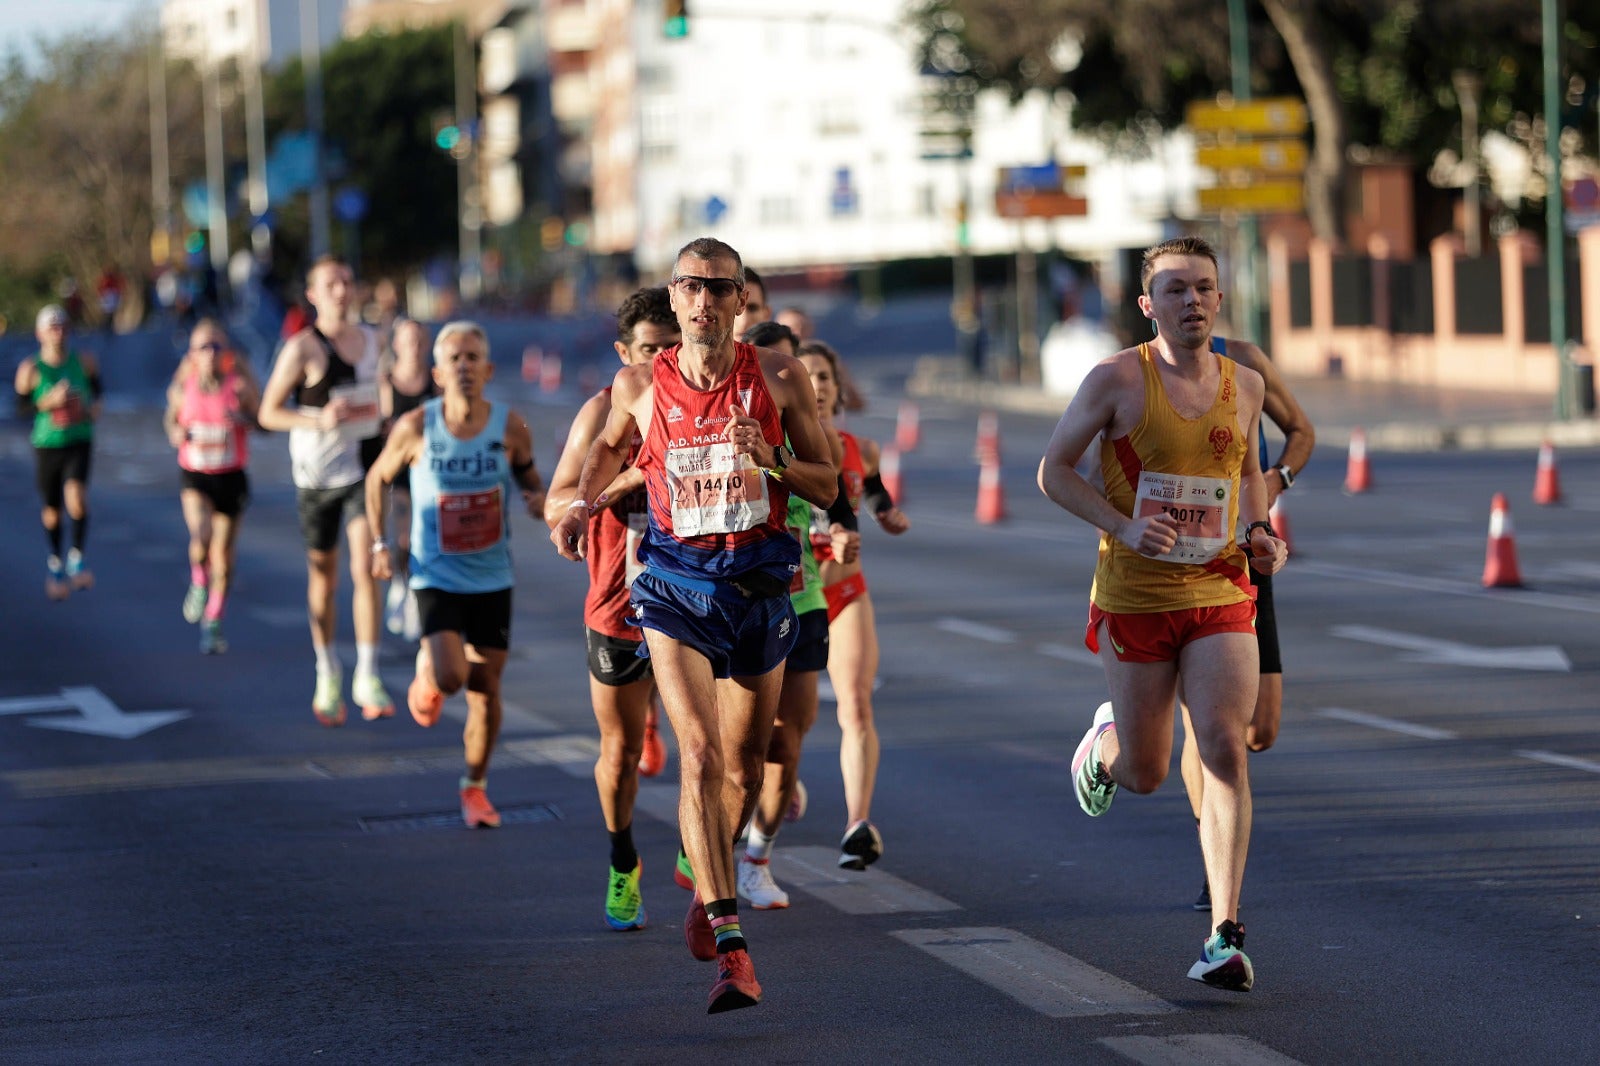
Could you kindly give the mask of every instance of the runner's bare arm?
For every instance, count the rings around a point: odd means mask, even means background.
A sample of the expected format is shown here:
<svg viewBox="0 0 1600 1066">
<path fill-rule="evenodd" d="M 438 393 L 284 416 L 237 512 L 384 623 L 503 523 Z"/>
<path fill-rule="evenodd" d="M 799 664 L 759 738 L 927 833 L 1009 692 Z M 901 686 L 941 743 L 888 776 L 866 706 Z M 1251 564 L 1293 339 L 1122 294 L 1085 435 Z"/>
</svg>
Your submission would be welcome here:
<svg viewBox="0 0 1600 1066">
<path fill-rule="evenodd" d="M 780 405 L 783 428 L 795 458 L 782 473 L 782 480 L 790 491 L 818 507 L 826 508 L 836 500 L 838 489 L 838 471 L 833 461 L 831 448 L 818 417 L 816 400 L 806 368 L 797 358 L 763 348 L 760 356 L 769 390 Z M 753 456 L 759 464 L 771 468 L 775 460 L 768 456 Z"/>
<path fill-rule="evenodd" d="M 595 495 L 613 482 L 626 461 L 636 427 L 641 432 L 647 430 L 648 411 L 653 395 L 651 365 L 624 366 L 614 378 L 611 407 L 604 424 L 595 437 L 584 460 L 572 500 L 552 527 L 551 540 L 561 557 L 576 560 L 585 558 L 589 520 Z"/>
<path fill-rule="evenodd" d="M 169 385 L 166 394 L 166 404 L 163 416 L 163 426 L 169 441 L 174 448 L 180 447 L 185 437 L 185 431 L 178 421 L 178 415 L 181 408 L 183 392 L 183 385 L 180 377 L 176 376 Z"/>
<path fill-rule="evenodd" d="M 909 518 L 896 505 L 880 477 L 881 448 L 877 441 L 862 437 L 857 439 L 862 453 L 863 473 L 865 482 L 863 500 L 883 529 L 894 535 L 899 535 L 909 530 L 911 525 Z"/>
<path fill-rule="evenodd" d="M 542 520 L 546 499 L 544 482 L 536 467 L 533 451 L 531 430 L 522 416 L 513 411 L 509 413 L 504 444 L 514 477 L 521 491 L 527 514 L 537 520 Z"/>
<path fill-rule="evenodd" d="M 264 429 L 275 431 L 331 428 L 329 411 L 326 407 L 318 417 L 291 410 L 286 406 L 292 391 L 305 380 L 307 371 L 307 352 L 308 344 L 303 333 L 287 342 L 279 354 L 261 397 L 259 420 Z"/>
<path fill-rule="evenodd" d="M 259 418 L 260 398 L 260 393 L 253 378 L 242 374 L 237 379 L 235 387 L 236 395 L 239 402 L 241 415 L 251 423 L 255 423 Z"/>
<path fill-rule="evenodd" d="M 589 458 L 589 449 L 611 414 L 611 396 L 603 392 L 594 395 L 579 409 L 570 431 L 566 431 L 566 444 L 550 478 L 550 489 L 544 500 L 544 523 L 553 529 L 570 504 L 578 498 L 578 480 L 584 470 L 584 459 Z M 597 499 L 590 499 L 591 511 L 600 511 L 645 483 L 645 476 L 635 467 L 630 466 L 615 477 Z"/>
<path fill-rule="evenodd" d="M 1044 494 L 1064 509 L 1114 537 L 1137 552 L 1151 557 L 1168 553 L 1176 543 L 1175 521 L 1164 513 L 1137 520 L 1120 512 L 1074 468 L 1076 463 L 1095 436 L 1103 431 L 1110 437 L 1121 427 L 1136 388 L 1142 398 L 1142 381 L 1137 356 L 1125 351 L 1096 364 L 1080 385 L 1052 435 L 1038 469 L 1037 482 Z"/>
<path fill-rule="evenodd" d="M 1245 447 L 1240 479 L 1239 514 L 1248 531 L 1246 546 L 1251 566 L 1262 573 L 1271 574 L 1282 568 L 1287 556 L 1285 542 L 1267 533 L 1263 526 L 1250 527 L 1255 523 L 1268 521 L 1268 490 L 1260 468 L 1258 449 L 1254 445 L 1257 437 L 1265 386 L 1261 376 L 1245 367 L 1236 375 L 1240 388 L 1240 413 L 1244 416 Z"/>
<path fill-rule="evenodd" d="M 366 516 L 373 541 L 371 572 L 375 579 L 386 580 L 392 576 L 392 561 L 386 543 L 389 488 L 400 472 L 410 465 L 421 452 L 424 410 L 416 409 L 398 420 L 386 441 L 383 449 L 367 473 L 364 486 Z"/>
</svg>

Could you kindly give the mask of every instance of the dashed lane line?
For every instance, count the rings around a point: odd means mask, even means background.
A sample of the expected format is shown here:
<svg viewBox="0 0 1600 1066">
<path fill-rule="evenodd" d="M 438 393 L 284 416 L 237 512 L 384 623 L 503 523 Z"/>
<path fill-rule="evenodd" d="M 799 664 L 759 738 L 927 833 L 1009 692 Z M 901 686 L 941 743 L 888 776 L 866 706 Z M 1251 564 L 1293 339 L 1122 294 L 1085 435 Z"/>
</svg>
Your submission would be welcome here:
<svg viewBox="0 0 1600 1066">
<path fill-rule="evenodd" d="M 1600 763 L 1541 750 L 1520 750 L 1515 753 L 1523 758 L 1565 768 L 1600 774 Z"/>
<path fill-rule="evenodd" d="M 1226 1034 L 1187 1034 L 1162 1037 L 1143 1035 L 1104 1038 L 1099 1042 L 1120 1055 L 1144 1066 L 1285 1066 L 1300 1066 L 1300 1062 L 1242 1036 Z"/>
<path fill-rule="evenodd" d="M 994 644 L 1015 644 L 1016 638 L 1012 632 L 1001 628 L 956 618 L 942 618 L 935 623 L 936 629 Z"/>
<path fill-rule="evenodd" d="M 1035 650 L 1040 654 L 1051 658 L 1097 668 L 1101 666 L 1100 658 L 1083 647 L 1076 647 L 1055 643 L 1045 643 L 1037 646 Z"/>
<path fill-rule="evenodd" d="M 919 913 L 960 910 L 960 905 L 878 869 L 867 873 L 841 870 L 837 864 L 839 851 L 825 847 L 798 846 L 776 848 L 771 859 L 776 877 L 786 888 L 804 891 L 844 913 L 853 915 Z"/>
<path fill-rule="evenodd" d="M 893 931 L 890 935 L 925 952 L 1047 1017 L 1058 1018 L 1116 1015 L 1160 1015 L 1176 1013 L 1180 1008 L 1056 949 L 1011 930 L 995 927 L 965 927 L 961 928 L 924 928 Z"/>
<path fill-rule="evenodd" d="M 1319 716 L 1429 740 L 1453 740 L 1458 735 L 1450 731 L 1419 725 L 1345 708 L 1320 708 L 1315 713 Z"/>
</svg>

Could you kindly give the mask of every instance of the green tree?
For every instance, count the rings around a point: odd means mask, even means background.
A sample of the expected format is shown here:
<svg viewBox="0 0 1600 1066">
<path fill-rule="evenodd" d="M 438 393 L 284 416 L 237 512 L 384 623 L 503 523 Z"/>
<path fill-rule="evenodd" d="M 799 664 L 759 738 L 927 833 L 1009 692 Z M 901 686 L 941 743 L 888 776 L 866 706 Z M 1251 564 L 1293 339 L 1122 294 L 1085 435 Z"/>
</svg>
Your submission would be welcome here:
<svg viewBox="0 0 1600 1066">
<path fill-rule="evenodd" d="M 104 268 L 113 267 L 131 282 L 125 297 L 134 316 L 140 311 L 150 263 L 151 193 L 149 78 L 153 36 L 133 26 L 42 42 L 39 62 L 32 69 L 13 51 L 0 71 L 0 185 L 0 267 L 11 302 L 50 291 L 61 277 L 71 277 L 86 295 Z M 174 68 L 166 73 L 172 175 L 204 173 L 199 86 L 190 71 Z M 15 322 L 27 307 L 0 307 Z"/>
<path fill-rule="evenodd" d="M 1305 98 L 1313 125 L 1312 159 L 1307 174 L 1308 214 L 1317 232 L 1334 240 L 1342 236 L 1342 191 L 1348 159 L 1364 151 L 1403 156 L 1426 168 L 1441 151 L 1460 151 L 1460 108 L 1451 82 L 1455 70 L 1478 71 L 1483 77 L 1482 124 L 1534 145 L 1542 138 L 1542 66 L 1538 13 L 1527 0 L 1454 0 L 1449 4 L 1405 0 L 1254 0 L 1246 5 L 1250 21 L 1251 90 L 1256 95 L 1290 93 Z M 1071 96 L 1075 124 L 1127 152 L 1181 123 L 1184 104 L 1231 88 L 1226 6 L 1211 0 L 921 0 L 911 9 L 930 66 L 968 71 L 985 84 L 1003 87 L 1016 94 L 1035 87 Z M 1570 0 L 1564 5 L 1563 70 L 1594 71 L 1600 2 Z M 1588 85 L 1573 76 L 1568 96 L 1581 101 Z"/>
<path fill-rule="evenodd" d="M 335 185 L 354 186 L 365 193 L 369 210 L 360 224 L 360 244 L 365 274 L 402 273 L 429 257 L 453 251 L 456 239 L 456 163 L 434 145 L 434 116 L 454 110 L 454 73 L 451 26 L 392 32 L 377 31 L 338 43 L 323 54 L 324 132 Z M 297 58 L 267 82 L 264 90 L 269 136 L 306 129 L 303 67 Z M 280 232 L 290 252 L 307 246 L 304 196 L 280 214 Z"/>
</svg>

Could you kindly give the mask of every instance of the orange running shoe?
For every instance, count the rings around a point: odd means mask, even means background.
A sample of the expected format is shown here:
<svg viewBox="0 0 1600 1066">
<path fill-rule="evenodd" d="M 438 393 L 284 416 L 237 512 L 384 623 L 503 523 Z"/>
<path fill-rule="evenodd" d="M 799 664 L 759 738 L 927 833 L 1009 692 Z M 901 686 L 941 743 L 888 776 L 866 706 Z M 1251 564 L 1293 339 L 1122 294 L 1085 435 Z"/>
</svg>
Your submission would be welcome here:
<svg viewBox="0 0 1600 1066">
<path fill-rule="evenodd" d="M 409 686 L 407 696 L 408 706 L 413 717 L 418 724 L 424 727 L 431 727 L 437 722 L 444 703 L 443 693 L 422 681 L 421 677 L 415 677 Z"/>
<path fill-rule="evenodd" d="M 692 898 L 684 923 L 685 940 L 691 954 L 699 961 L 710 961 L 717 957 L 715 935 L 697 892 Z"/>
<path fill-rule="evenodd" d="M 718 976 L 708 997 L 708 1015 L 757 1005 L 760 1001 L 762 990 L 755 976 L 752 963 L 746 950 L 740 949 L 721 955 L 718 960 Z"/>
<path fill-rule="evenodd" d="M 487 798 L 485 787 L 468 785 L 460 790 L 462 820 L 468 828 L 498 828 L 501 824 L 500 815 Z"/>
<path fill-rule="evenodd" d="M 638 765 L 638 771 L 641 776 L 652 778 L 660 774 L 666 765 L 667 755 L 665 745 L 659 734 L 657 726 L 658 718 L 656 705 L 652 702 L 646 717 L 642 752 Z"/>
</svg>

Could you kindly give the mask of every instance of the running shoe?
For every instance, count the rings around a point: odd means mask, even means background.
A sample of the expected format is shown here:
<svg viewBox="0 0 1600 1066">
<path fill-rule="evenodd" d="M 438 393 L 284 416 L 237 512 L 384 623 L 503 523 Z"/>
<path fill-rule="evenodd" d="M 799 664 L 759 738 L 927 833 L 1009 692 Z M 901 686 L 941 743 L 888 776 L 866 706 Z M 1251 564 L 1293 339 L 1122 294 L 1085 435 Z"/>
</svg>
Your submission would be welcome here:
<svg viewBox="0 0 1600 1066">
<path fill-rule="evenodd" d="M 352 696 L 356 703 L 361 706 L 363 719 L 369 721 L 393 716 L 394 708 L 392 700 L 377 674 L 367 674 L 357 673 L 353 679 L 352 688 Z"/>
<path fill-rule="evenodd" d="M 224 654 L 228 649 L 228 644 L 222 633 L 221 623 L 220 619 L 212 619 L 203 621 L 200 631 L 199 649 L 202 654 Z"/>
<path fill-rule="evenodd" d="M 346 719 L 346 707 L 341 697 L 342 685 L 342 671 L 328 672 L 318 671 L 312 706 L 314 713 L 321 724 L 329 728 L 342 726 Z"/>
<path fill-rule="evenodd" d="M 642 857 L 631 872 L 623 873 L 613 868 L 609 868 L 609 884 L 605 908 L 605 920 L 612 929 L 622 931 L 645 928 L 647 921 L 647 916 L 642 903 L 641 885 Z"/>
<path fill-rule="evenodd" d="M 692 891 L 695 889 L 695 884 L 693 871 L 685 852 L 680 849 L 674 871 L 674 881 L 681 888 Z"/>
<path fill-rule="evenodd" d="M 770 868 L 770 861 L 743 856 L 739 859 L 737 871 L 737 888 L 739 895 L 749 901 L 755 910 L 786 909 L 789 905 L 789 895 L 774 883 Z"/>
<path fill-rule="evenodd" d="M 653 701 L 648 710 L 644 728 L 643 748 L 638 765 L 638 772 L 641 776 L 652 778 L 660 774 L 666 765 L 667 755 L 665 745 L 660 736 L 657 727 L 657 710 Z"/>
<path fill-rule="evenodd" d="M 704 905 L 696 892 L 692 897 L 684 922 L 685 941 L 692 956 L 699 961 L 710 961 L 717 956 L 715 935 L 705 911 Z"/>
<path fill-rule="evenodd" d="M 1202 882 L 1202 887 L 1198 896 L 1192 905 L 1193 909 L 1198 912 L 1209 912 L 1212 908 L 1212 902 L 1209 887 L 1209 880 L 1207 879 Z"/>
<path fill-rule="evenodd" d="M 880 833 L 869 821 L 861 820 L 849 826 L 841 841 L 841 854 L 838 861 L 839 868 L 863 870 L 882 857 L 884 846 Z"/>
<path fill-rule="evenodd" d="M 415 721 L 423 727 L 431 727 L 437 722 L 444 703 L 444 693 L 426 684 L 419 676 L 413 679 L 408 689 L 408 707 Z"/>
<path fill-rule="evenodd" d="M 486 789 L 480 786 L 467 786 L 460 789 L 461 812 L 464 823 L 469 828 L 498 828 L 501 824 L 500 815 L 487 798 Z"/>
<path fill-rule="evenodd" d="M 1098 755 L 1098 742 L 1104 731 L 1115 727 L 1112 704 L 1106 701 L 1098 707 L 1090 727 L 1076 750 L 1072 765 L 1076 795 L 1082 809 L 1091 816 L 1101 816 L 1110 806 L 1117 787 Z"/>
<path fill-rule="evenodd" d="M 182 605 L 182 616 L 187 623 L 194 624 L 201 621 L 208 596 L 208 587 L 191 583 L 188 587 Z"/>
<path fill-rule="evenodd" d="M 68 581 L 73 590 L 84 590 L 92 587 L 94 583 L 93 575 L 85 566 L 82 553 L 76 547 L 69 550 L 65 568 Z"/>
<path fill-rule="evenodd" d="M 48 598 L 55 601 L 63 601 L 70 595 L 71 587 L 67 581 L 64 566 L 59 556 L 51 554 L 47 561 L 47 578 L 45 587 Z"/>
<path fill-rule="evenodd" d="M 1216 929 L 1215 934 L 1204 942 L 1199 960 L 1188 970 L 1188 977 L 1216 988 L 1243 992 L 1251 990 L 1253 983 L 1253 968 L 1248 957 L 1242 950 L 1245 932 L 1244 927 L 1231 920 L 1224 920 Z"/>
<path fill-rule="evenodd" d="M 721 955 L 718 959 L 718 975 L 708 998 L 708 1015 L 753 1006 L 759 1003 L 762 989 L 755 977 L 752 963 L 746 950 L 738 949 Z"/>
<path fill-rule="evenodd" d="M 808 794 L 803 782 L 797 778 L 794 787 L 790 802 L 784 816 L 784 822 L 797 822 L 803 818 L 808 806 Z"/>
<path fill-rule="evenodd" d="M 398 581 L 392 581 L 389 586 L 386 603 L 385 624 L 388 631 L 394 635 L 401 635 L 404 629 L 405 607 L 408 591 L 405 585 Z"/>
</svg>

